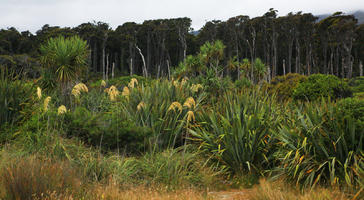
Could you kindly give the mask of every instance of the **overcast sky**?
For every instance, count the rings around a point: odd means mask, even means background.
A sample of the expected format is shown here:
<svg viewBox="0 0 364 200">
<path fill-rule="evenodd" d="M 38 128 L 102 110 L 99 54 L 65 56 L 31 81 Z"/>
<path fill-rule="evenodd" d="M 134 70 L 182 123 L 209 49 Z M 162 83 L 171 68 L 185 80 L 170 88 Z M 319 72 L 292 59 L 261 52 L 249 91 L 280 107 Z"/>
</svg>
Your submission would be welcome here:
<svg viewBox="0 0 364 200">
<path fill-rule="evenodd" d="M 225 20 L 231 17 L 239 15 L 249 15 L 250 17 L 261 16 L 271 8 L 277 9 L 279 15 L 285 15 L 290 12 L 302 11 L 317 14 L 332 13 L 338 11 L 349 12 L 359 10 L 364 10 L 364 0 L 0 0 L 0 28 L 14 27 L 21 31 L 28 30 L 34 32 L 40 29 L 44 24 L 73 27 L 85 22 L 96 21 L 101 21 L 109 23 L 113 28 L 130 21 L 141 23 L 145 20 L 150 19 L 185 17 L 190 17 L 192 20 L 192 25 L 195 30 L 200 28 L 208 21 L 215 19 Z"/>
</svg>

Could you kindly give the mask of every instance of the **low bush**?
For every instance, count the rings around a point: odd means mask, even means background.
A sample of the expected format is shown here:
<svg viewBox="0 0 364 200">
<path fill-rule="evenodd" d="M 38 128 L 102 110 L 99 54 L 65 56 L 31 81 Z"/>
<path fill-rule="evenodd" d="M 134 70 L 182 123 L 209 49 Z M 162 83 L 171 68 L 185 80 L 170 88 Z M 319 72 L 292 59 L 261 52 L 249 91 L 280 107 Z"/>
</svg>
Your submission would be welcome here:
<svg viewBox="0 0 364 200">
<path fill-rule="evenodd" d="M 135 122 L 112 113 L 93 113 L 83 107 L 77 107 L 74 112 L 70 112 L 65 115 L 65 125 L 67 134 L 70 138 L 76 136 L 80 138 L 88 144 L 101 147 L 105 150 L 110 150 L 121 149 L 125 151 L 134 153 L 144 151 L 146 147 L 148 139 L 151 135 L 151 130 L 146 127 L 141 127 L 136 125 Z"/>
<path fill-rule="evenodd" d="M 344 98 L 352 96 L 352 92 L 350 88 L 347 83 L 337 77 L 333 75 L 314 74 L 308 77 L 307 81 L 301 82 L 295 89 L 293 93 L 293 98 L 297 100 L 316 100 L 322 97 L 340 98 Z"/>
<path fill-rule="evenodd" d="M 299 84 L 306 81 L 307 77 L 306 76 L 295 73 L 290 73 L 284 76 L 276 76 L 276 77 L 272 79 L 271 83 L 267 84 L 264 88 L 267 90 L 268 94 L 276 94 L 276 97 L 281 100 L 286 100 L 292 98 L 294 91 Z"/>
<path fill-rule="evenodd" d="M 364 99 L 354 98 L 346 98 L 339 101 L 338 101 L 337 105 L 338 111 L 338 115 L 341 115 L 348 120 L 354 121 L 356 123 L 357 131 L 364 130 Z"/>
<path fill-rule="evenodd" d="M 351 90 L 355 93 L 363 92 L 364 90 L 364 77 L 362 76 L 360 77 L 356 77 L 352 79 L 349 80 L 348 85 L 353 89 Z"/>
</svg>

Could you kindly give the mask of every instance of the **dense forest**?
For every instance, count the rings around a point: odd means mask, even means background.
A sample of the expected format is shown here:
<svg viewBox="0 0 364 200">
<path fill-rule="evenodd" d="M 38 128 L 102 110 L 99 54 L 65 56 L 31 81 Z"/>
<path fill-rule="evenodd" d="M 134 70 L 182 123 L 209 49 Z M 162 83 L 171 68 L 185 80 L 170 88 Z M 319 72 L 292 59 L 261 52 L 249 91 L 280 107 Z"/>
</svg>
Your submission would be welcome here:
<svg viewBox="0 0 364 200">
<path fill-rule="evenodd" d="M 192 31 L 190 18 L 147 20 L 140 24 L 129 22 L 119 26 L 114 30 L 105 22 L 92 22 L 84 23 L 74 28 L 45 25 L 33 35 L 30 31 L 19 32 L 14 28 L 0 30 L 0 64 L 6 65 L 31 76 L 37 76 L 39 46 L 51 37 L 62 36 L 68 37 L 77 35 L 86 40 L 91 50 L 89 61 L 89 71 L 103 74 L 104 79 L 115 74 L 135 74 L 154 77 L 168 76 L 172 68 L 179 65 L 187 56 L 196 54 L 203 43 L 221 40 L 226 47 L 222 64 L 225 74 L 231 74 L 227 66 L 230 60 L 242 61 L 245 57 L 251 61 L 260 58 L 269 68 L 270 79 L 278 75 L 284 75 L 288 73 L 298 73 L 308 75 L 315 73 L 331 74 L 341 77 L 349 78 L 363 75 L 364 49 L 364 24 L 358 24 L 358 20 L 352 15 L 348 15 L 338 12 L 320 20 L 311 13 L 290 13 L 285 16 L 277 16 L 277 10 L 271 9 L 262 16 L 252 18 L 244 15 L 233 17 L 225 21 L 216 20 L 207 22 L 200 31 Z"/>
</svg>

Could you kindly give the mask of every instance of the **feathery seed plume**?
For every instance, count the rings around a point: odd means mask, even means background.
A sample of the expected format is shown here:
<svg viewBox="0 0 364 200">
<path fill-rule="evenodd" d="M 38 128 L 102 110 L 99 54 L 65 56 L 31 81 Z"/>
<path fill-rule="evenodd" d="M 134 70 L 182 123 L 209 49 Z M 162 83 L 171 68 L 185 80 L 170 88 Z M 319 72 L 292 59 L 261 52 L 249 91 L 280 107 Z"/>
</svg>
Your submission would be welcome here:
<svg viewBox="0 0 364 200">
<path fill-rule="evenodd" d="M 128 87 L 132 89 L 137 85 L 138 85 L 138 82 L 136 78 L 132 78 L 128 85 Z"/>
<path fill-rule="evenodd" d="M 79 96 L 81 92 L 88 92 L 88 89 L 86 85 L 82 83 L 77 83 L 79 84 L 76 84 L 73 88 L 71 93 L 76 97 L 78 97 Z"/>
<path fill-rule="evenodd" d="M 146 104 L 142 101 L 137 105 L 137 110 L 140 111 L 141 109 L 145 109 Z"/>
<path fill-rule="evenodd" d="M 67 111 L 66 107 L 63 105 L 62 105 L 58 107 L 58 115 L 60 115 L 66 113 Z"/>
<path fill-rule="evenodd" d="M 106 87 L 106 83 L 103 79 L 101 82 L 101 86 L 104 87 Z"/>
<path fill-rule="evenodd" d="M 43 106 L 44 107 L 44 111 L 47 111 L 48 109 L 49 102 L 51 101 L 51 97 L 49 96 L 45 98 Z"/>
<path fill-rule="evenodd" d="M 187 122 L 195 121 L 195 117 L 193 111 L 188 111 L 187 114 Z"/>
<path fill-rule="evenodd" d="M 118 96 L 120 92 L 118 90 L 113 84 L 109 89 L 105 90 L 108 94 L 111 101 L 115 101 L 117 96 Z"/>
<path fill-rule="evenodd" d="M 41 99 L 42 95 L 42 91 L 40 87 L 37 87 L 37 94 L 39 101 Z"/>
<path fill-rule="evenodd" d="M 187 77 L 184 77 L 181 82 L 181 86 L 185 85 L 187 83 L 188 79 Z"/>
<path fill-rule="evenodd" d="M 200 84 L 192 84 L 191 88 L 190 86 L 191 91 L 195 93 L 199 91 L 199 89 L 203 89 L 203 86 Z"/>
<path fill-rule="evenodd" d="M 168 111 L 172 110 L 175 111 L 176 111 L 176 107 L 181 113 L 182 109 L 182 105 L 178 102 L 174 102 L 169 106 Z"/>
<path fill-rule="evenodd" d="M 191 109 L 191 108 L 196 106 L 195 99 L 194 101 L 193 97 L 191 97 L 187 98 L 188 99 L 184 102 L 183 106 L 185 106 Z"/>
<path fill-rule="evenodd" d="M 128 87 L 124 87 L 122 92 L 122 96 L 128 97 L 130 95 L 130 91 Z"/>
</svg>

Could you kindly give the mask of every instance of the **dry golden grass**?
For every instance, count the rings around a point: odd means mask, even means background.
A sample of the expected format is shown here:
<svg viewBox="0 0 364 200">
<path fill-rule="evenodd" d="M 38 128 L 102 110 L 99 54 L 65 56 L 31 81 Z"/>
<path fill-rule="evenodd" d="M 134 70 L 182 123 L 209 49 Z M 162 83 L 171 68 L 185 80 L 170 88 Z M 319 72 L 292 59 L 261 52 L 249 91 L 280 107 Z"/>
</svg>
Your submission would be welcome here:
<svg viewBox="0 0 364 200">
<path fill-rule="evenodd" d="M 77 173 L 67 162 L 57 161 L 52 161 L 48 159 L 44 159 L 33 156 L 25 158 L 19 158 L 8 160 L 8 163 L 1 168 L 0 175 L 0 188 L 3 188 L 0 192 L 0 199 L 30 199 L 39 198 L 54 193 L 59 193 L 70 194 L 80 189 L 81 182 L 77 177 Z"/>
<path fill-rule="evenodd" d="M 148 188 L 140 186 L 141 187 L 135 187 L 125 190 L 120 189 L 117 185 L 113 184 L 108 184 L 110 185 L 96 187 L 94 190 L 96 194 L 93 195 L 94 199 L 118 200 L 138 200 L 142 199 L 165 200 L 180 200 L 187 199 L 192 200 L 213 199 L 207 196 L 206 193 L 193 189 L 184 189 L 172 191 L 167 191 L 159 188 Z"/>
<path fill-rule="evenodd" d="M 311 190 L 307 190 L 302 193 L 300 190 L 293 188 L 288 184 L 281 181 L 270 182 L 266 180 L 260 180 L 260 184 L 254 187 L 249 194 L 249 200 L 349 200 L 348 196 L 347 196 L 342 192 L 337 189 L 331 188 L 316 188 Z"/>
<path fill-rule="evenodd" d="M 186 189 L 174 191 L 167 191 L 162 189 L 148 188 L 140 186 L 127 189 L 122 189 L 116 184 L 111 184 L 107 185 L 94 185 L 89 188 L 89 193 L 85 194 L 81 199 L 95 200 L 210 200 L 214 199 L 213 196 L 208 195 L 204 192 L 192 189 Z M 38 200 L 71 200 L 80 198 L 75 197 L 72 195 L 68 195 L 58 194 L 54 192 L 49 195 L 36 198 Z"/>
</svg>

